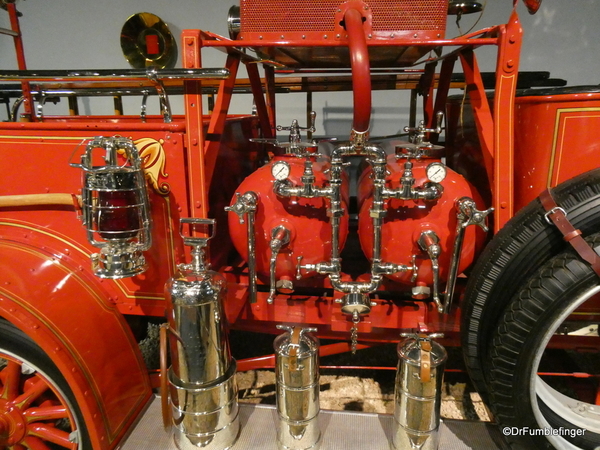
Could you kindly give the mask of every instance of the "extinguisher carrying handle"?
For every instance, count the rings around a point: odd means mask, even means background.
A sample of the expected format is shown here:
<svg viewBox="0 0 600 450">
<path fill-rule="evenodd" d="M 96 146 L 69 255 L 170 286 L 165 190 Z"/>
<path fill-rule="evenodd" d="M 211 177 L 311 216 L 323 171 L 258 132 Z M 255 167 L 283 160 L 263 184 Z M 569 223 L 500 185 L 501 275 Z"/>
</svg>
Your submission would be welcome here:
<svg viewBox="0 0 600 450">
<path fill-rule="evenodd" d="M 203 248 L 207 246 L 209 240 L 215 236 L 216 232 L 216 219 L 200 218 L 180 218 L 180 234 L 183 239 L 184 244 L 186 245 Z M 205 226 L 205 236 L 203 237 L 190 235 L 201 226 Z M 191 226 L 188 234 L 184 232 L 184 225 L 189 225 Z"/>
<path fill-rule="evenodd" d="M 436 338 L 444 338 L 444 333 L 433 333 L 429 334 L 423 333 L 401 333 L 401 336 L 409 339 L 414 339 L 419 347 L 420 351 L 420 371 L 419 378 L 422 383 L 426 383 L 431 381 L 431 362 L 432 340 Z"/>
</svg>

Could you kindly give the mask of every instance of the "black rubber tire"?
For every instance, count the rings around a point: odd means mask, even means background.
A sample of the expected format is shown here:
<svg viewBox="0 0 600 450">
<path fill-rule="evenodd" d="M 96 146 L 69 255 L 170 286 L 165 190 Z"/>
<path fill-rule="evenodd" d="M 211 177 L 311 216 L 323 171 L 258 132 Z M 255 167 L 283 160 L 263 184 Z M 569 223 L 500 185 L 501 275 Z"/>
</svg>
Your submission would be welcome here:
<svg viewBox="0 0 600 450">
<path fill-rule="evenodd" d="M 535 199 L 518 213 L 498 232 L 487 246 L 471 272 L 462 304 L 461 333 L 463 354 L 468 372 L 476 389 L 487 402 L 486 372 L 487 350 L 489 341 L 498 321 L 510 300 L 541 265 L 564 250 L 568 246 L 557 229 L 545 220 L 544 211 L 539 200 Z M 557 203 L 567 211 L 569 220 L 586 236 L 600 230 L 600 169 L 594 169 L 553 188 L 553 195 Z"/>
<path fill-rule="evenodd" d="M 82 415 L 74 396 L 66 381 L 56 366 L 44 351 L 36 344 L 24 333 L 13 325 L 0 317 L 0 358 L 4 355 L 8 354 L 33 367 L 37 368 L 45 377 L 47 381 L 57 387 L 68 403 L 71 414 L 77 423 L 76 427 L 79 431 L 79 437 L 80 443 L 77 450 L 92 450 L 92 448 Z"/>
<path fill-rule="evenodd" d="M 570 250 L 549 260 L 512 300 L 499 322 L 489 347 L 490 367 L 488 386 L 491 406 L 495 418 L 502 428 L 538 430 L 544 429 L 571 430 L 562 438 L 530 435 L 529 431 L 520 436 L 510 435 L 506 438 L 515 449 L 564 449 L 569 444 L 581 449 L 597 449 L 600 445 L 600 420 L 595 431 L 585 430 L 566 417 L 561 416 L 561 409 L 554 410 L 543 401 L 547 394 L 541 394 L 539 390 L 532 393 L 532 378 L 538 373 L 539 361 L 545 349 L 546 341 L 565 315 L 575 309 L 579 300 L 598 290 L 600 279 L 589 266 Z M 600 233 L 587 239 L 596 249 L 600 244 Z M 565 405 L 563 411 L 570 411 Z M 549 439 L 554 439 L 554 446 Z"/>
</svg>

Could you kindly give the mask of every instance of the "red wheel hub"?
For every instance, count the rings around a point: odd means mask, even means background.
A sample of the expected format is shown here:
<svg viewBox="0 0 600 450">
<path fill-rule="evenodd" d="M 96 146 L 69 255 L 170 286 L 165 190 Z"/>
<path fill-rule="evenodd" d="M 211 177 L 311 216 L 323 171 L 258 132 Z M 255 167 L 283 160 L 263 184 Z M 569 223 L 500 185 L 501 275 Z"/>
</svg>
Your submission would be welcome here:
<svg viewBox="0 0 600 450">
<path fill-rule="evenodd" d="M 0 403 L 0 411 L 2 412 L 0 418 L 0 444 L 10 446 L 15 445 L 22 441 L 26 434 L 27 428 L 27 424 L 20 409 L 11 402 L 1 398 Z"/>
<path fill-rule="evenodd" d="M 21 362 L 1 354 L 0 356 L 9 362 L 0 371 L 0 448 L 48 448 L 44 443 L 52 443 L 66 449 L 76 450 L 78 444 L 70 441 L 74 421 L 66 404 L 60 394 L 47 379 L 38 373 L 28 369 L 23 374 Z"/>
</svg>

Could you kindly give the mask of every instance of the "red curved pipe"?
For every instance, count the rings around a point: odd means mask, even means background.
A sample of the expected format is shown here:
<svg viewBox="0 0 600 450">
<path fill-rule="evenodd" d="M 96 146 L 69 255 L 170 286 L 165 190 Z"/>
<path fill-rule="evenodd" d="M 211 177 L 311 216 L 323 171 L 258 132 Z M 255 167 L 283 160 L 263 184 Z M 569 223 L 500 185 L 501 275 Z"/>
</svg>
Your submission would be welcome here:
<svg viewBox="0 0 600 450">
<path fill-rule="evenodd" d="M 350 53 L 352 76 L 354 109 L 353 122 L 353 131 L 361 133 L 368 131 L 369 127 L 371 111 L 371 88 L 370 67 L 367 43 L 363 26 L 363 16 L 357 9 L 351 8 L 344 13 L 344 19 L 346 30 L 348 34 L 348 44 Z"/>
</svg>

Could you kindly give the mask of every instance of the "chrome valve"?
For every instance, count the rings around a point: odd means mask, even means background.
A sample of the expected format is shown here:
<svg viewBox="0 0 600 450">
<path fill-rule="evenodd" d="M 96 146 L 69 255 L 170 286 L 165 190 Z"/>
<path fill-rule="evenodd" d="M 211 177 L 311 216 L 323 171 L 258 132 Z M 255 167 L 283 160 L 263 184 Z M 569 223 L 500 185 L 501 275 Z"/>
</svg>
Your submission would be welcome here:
<svg viewBox="0 0 600 450">
<path fill-rule="evenodd" d="M 435 128 L 430 129 L 426 127 L 424 121 L 420 121 L 419 126 L 415 128 L 413 127 L 405 127 L 404 132 L 410 133 L 411 137 L 410 141 L 416 145 L 422 145 L 425 147 L 433 145 L 426 141 L 426 135 L 429 133 L 433 133 L 437 134 L 441 133 L 442 130 L 443 112 L 439 110 L 436 114 L 436 119 Z"/>
<path fill-rule="evenodd" d="M 441 248 L 439 244 L 439 238 L 433 230 L 424 230 L 421 234 L 418 240 L 418 244 L 423 251 L 427 252 L 432 264 L 433 280 L 433 299 L 437 306 L 439 313 L 443 312 L 444 308 L 439 295 L 439 257 L 441 253 Z"/>
<path fill-rule="evenodd" d="M 288 128 L 277 124 L 276 131 L 289 131 L 288 141 L 287 143 L 281 142 L 276 139 L 266 139 L 260 138 L 250 139 L 251 142 L 261 143 L 273 145 L 277 147 L 285 149 L 287 154 L 295 155 L 301 157 L 306 156 L 317 155 L 316 151 L 317 143 L 313 142 L 308 142 L 302 141 L 301 131 L 307 131 L 312 134 L 316 130 L 315 126 L 316 112 L 310 112 L 310 118 L 311 124 L 307 127 L 300 127 L 297 119 L 293 119 L 291 124 Z M 311 147 L 314 151 L 308 151 Z"/>
</svg>

